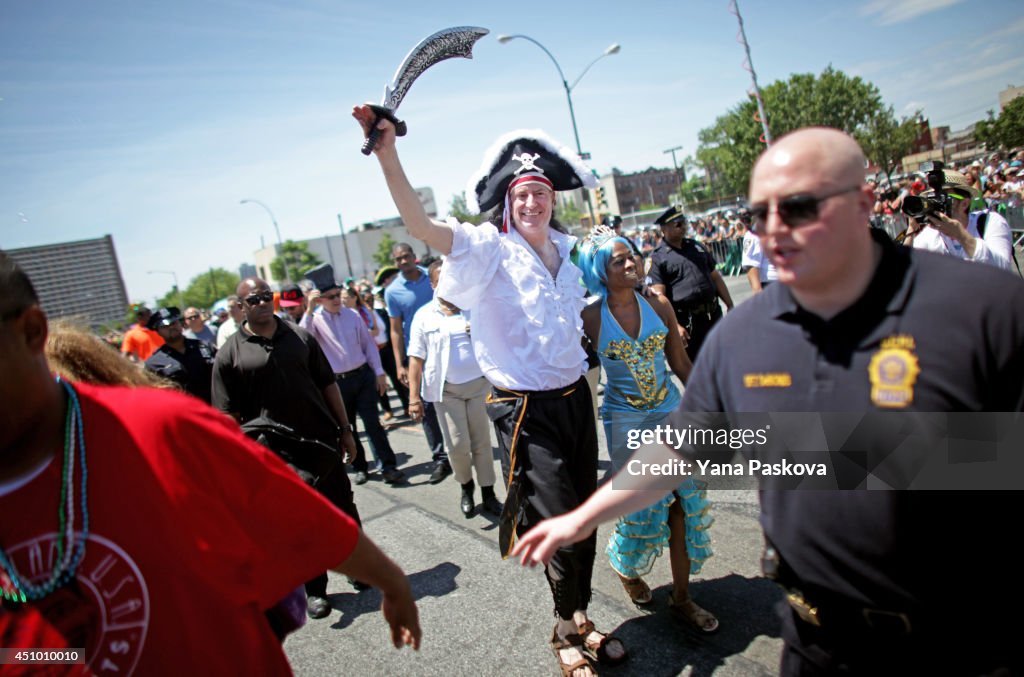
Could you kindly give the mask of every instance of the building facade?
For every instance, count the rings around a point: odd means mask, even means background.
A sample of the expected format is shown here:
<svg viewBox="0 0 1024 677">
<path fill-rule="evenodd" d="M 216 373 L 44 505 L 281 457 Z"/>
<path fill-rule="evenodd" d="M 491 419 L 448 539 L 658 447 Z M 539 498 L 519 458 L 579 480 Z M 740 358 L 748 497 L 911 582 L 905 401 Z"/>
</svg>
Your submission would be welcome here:
<svg viewBox="0 0 1024 677">
<path fill-rule="evenodd" d="M 93 327 L 111 323 L 118 324 L 124 322 L 128 312 L 128 300 L 112 237 L 107 235 L 102 238 L 7 250 L 31 278 L 44 310 L 51 319 L 66 319 Z"/>
<path fill-rule="evenodd" d="M 659 168 L 651 167 L 643 171 L 627 174 L 613 167 L 611 174 L 600 178 L 600 188 L 603 195 L 596 195 L 595 208 L 603 214 L 622 214 L 636 212 L 646 205 L 665 206 L 679 201 L 678 193 L 680 181 L 678 172 L 671 168 Z"/>
</svg>

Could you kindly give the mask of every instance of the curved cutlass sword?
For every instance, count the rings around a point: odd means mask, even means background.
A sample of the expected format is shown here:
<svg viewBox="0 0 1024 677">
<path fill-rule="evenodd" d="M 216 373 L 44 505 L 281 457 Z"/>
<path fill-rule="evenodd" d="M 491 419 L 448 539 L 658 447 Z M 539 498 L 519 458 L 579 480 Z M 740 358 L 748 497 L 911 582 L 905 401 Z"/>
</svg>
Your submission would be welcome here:
<svg viewBox="0 0 1024 677">
<path fill-rule="evenodd" d="M 414 81 L 428 68 L 441 61 L 455 57 L 472 58 L 472 49 L 477 40 L 490 32 L 486 28 L 464 26 L 444 29 L 433 34 L 423 40 L 412 49 L 395 72 L 392 83 L 386 86 L 382 102 L 378 105 L 368 104 L 376 116 L 361 150 L 364 155 L 370 155 L 379 136 L 377 125 L 381 118 L 386 118 L 395 125 L 397 136 L 405 136 L 407 129 L 405 123 L 397 119 L 394 114 Z"/>
</svg>

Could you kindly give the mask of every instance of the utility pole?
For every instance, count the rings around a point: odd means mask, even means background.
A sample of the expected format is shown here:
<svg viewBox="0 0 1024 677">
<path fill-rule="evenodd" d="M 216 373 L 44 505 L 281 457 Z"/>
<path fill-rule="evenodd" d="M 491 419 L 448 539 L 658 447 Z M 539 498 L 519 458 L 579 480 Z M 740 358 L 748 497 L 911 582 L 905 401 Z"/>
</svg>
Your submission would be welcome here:
<svg viewBox="0 0 1024 677">
<path fill-rule="evenodd" d="M 677 193 L 681 202 L 683 201 L 682 194 L 682 183 L 685 182 L 685 171 L 681 180 L 680 178 L 679 167 L 677 162 L 676 151 L 682 150 L 683 146 L 677 146 L 663 151 L 663 154 L 667 154 L 671 153 L 677 182 Z"/>
<path fill-rule="evenodd" d="M 348 272 L 347 277 L 354 277 L 345 231 L 343 226 L 341 214 L 337 214 L 337 215 L 346 261 Z"/>
</svg>

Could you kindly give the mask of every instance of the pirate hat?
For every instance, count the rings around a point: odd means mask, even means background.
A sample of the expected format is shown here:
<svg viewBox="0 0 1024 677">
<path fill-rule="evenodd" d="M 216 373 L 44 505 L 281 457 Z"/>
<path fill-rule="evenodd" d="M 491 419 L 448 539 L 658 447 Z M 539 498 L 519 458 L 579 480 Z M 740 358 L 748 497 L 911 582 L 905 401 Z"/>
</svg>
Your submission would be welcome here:
<svg viewBox="0 0 1024 677">
<path fill-rule="evenodd" d="M 323 263 L 305 272 L 305 278 L 310 280 L 318 291 L 323 292 L 339 287 L 334 275 L 333 267 L 327 263 Z"/>
<path fill-rule="evenodd" d="M 681 219 L 685 219 L 685 215 L 682 210 L 681 210 L 674 205 L 672 205 L 655 220 L 655 225 L 664 226 L 679 220 Z"/>
<path fill-rule="evenodd" d="M 584 187 L 592 188 L 597 185 L 596 178 L 575 152 L 563 146 L 540 130 L 518 130 L 506 134 L 499 138 L 485 154 L 481 167 L 468 183 L 466 193 L 467 208 L 472 213 L 481 213 L 504 203 L 511 186 L 531 180 L 543 183 L 556 191 L 572 190 Z"/>
</svg>

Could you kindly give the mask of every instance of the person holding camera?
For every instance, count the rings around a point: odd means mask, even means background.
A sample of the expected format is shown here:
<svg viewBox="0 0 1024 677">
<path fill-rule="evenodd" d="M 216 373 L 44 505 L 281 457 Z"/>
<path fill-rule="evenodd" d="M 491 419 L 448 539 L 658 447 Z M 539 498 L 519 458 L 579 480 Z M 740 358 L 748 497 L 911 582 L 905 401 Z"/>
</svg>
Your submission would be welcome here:
<svg viewBox="0 0 1024 677">
<path fill-rule="evenodd" d="M 904 245 L 997 266 L 1007 270 L 1011 269 L 1012 241 L 1008 222 L 998 213 L 985 210 L 971 213 L 970 207 L 973 199 L 979 197 L 979 192 L 962 173 L 939 166 L 931 172 L 941 172 L 941 180 L 936 175 L 934 183 L 940 186 L 923 193 L 918 200 L 904 200 L 903 211 L 909 218 L 910 223 L 903 239 Z"/>
</svg>

